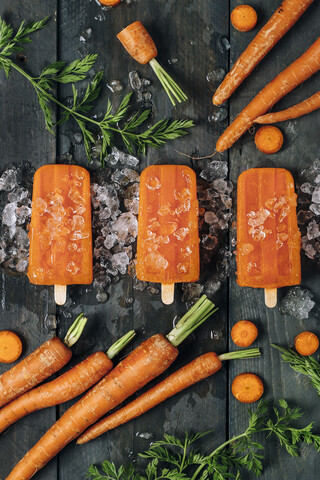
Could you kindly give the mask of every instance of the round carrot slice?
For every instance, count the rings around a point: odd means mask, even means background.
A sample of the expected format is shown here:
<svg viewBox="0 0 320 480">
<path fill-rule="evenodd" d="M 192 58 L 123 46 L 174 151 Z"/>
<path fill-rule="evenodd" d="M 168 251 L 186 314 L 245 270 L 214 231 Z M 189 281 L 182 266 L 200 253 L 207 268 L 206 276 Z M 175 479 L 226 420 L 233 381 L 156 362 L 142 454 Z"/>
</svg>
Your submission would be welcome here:
<svg viewBox="0 0 320 480">
<path fill-rule="evenodd" d="M 257 14 L 254 8 L 248 5 L 239 5 L 232 10 L 231 17 L 231 22 L 235 29 L 242 32 L 247 32 L 253 29 L 257 22 Z"/>
<path fill-rule="evenodd" d="M 244 373 L 236 376 L 233 381 L 231 388 L 233 396 L 240 402 L 245 403 L 251 403 L 255 402 L 260 399 L 264 392 L 264 388 L 262 380 L 257 375 L 250 373 Z"/>
<path fill-rule="evenodd" d="M 22 352 L 22 343 L 18 335 L 11 331 L 7 330 L 2 330 L 4 331 L 0 331 L 0 363 L 11 363 L 17 360 L 20 356 Z"/>
<path fill-rule="evenodd" d="M 272 154 L 277 152 L 281 149 L 283 142 L 283 135 L 279 128 L 270 125 L 259 128 L 255 135 L 255 143 L 257 148 L 263 153 L 268 154 Z"/>
<path fill-rule="evenodd" d="M 295 347 L 298 353 L 303 356 L 307 356 L 311 355 L 316 352 L 319 346 L 319 340 L 317 336 L 313 333 L 308 331 L 305 331 L 296 336 L 294 341 L 295 345 Z"/>
<path fill-rule="evenodd" d="M 232 328 L 231 333 L 231 337 L 233 341 L 237 346 L 242 347 L 248 347 L 254 342 L 258 335 L 258 330 L 256 326 L 250 321 L 245 320 L 241 320 L 236 323 Z"/>
<path fill-rule="evenodd" d="M 113 7 L 117 5 L 122 1 L 120 0 L 99 0 L 99 2 L 103 5 Z"/>
</svg>

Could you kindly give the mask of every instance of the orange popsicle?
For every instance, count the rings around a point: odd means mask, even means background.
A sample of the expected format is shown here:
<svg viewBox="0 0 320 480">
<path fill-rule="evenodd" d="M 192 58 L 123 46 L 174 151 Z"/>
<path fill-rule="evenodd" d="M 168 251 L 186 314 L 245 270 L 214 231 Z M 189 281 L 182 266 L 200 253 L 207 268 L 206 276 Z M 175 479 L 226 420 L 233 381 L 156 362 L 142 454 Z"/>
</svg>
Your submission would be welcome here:
<svg viewBox="0 0 320 480">
<path fill-rule="evenodd" d="M 294 189 L 294 181 L 289 171 L 281 168 L 255 168 L 243 172 L 238 178 L 237 211 L 237 281 L 240 286 L 247 286 L 257 288 L 264 288 L 267 292 L 281 287 L 299 284 L 301 280 L 300 251 L 301 235 L 298 229 L 296 211 L 296 195 Z"/>
<path fill-rule="evenodd" d="M 53 165 L 41 166 L 36 172 L 34 177 L 31 220 L 29 234 L 30 241 L 28 277 L 31 283 L 39 285 L 53 285 L 88 284 L 92 282 L 92 241 L 91 218 L 90 185 L 90 177 L 88 171 L 81 167 L 72 165 Z"/>
<path fill-rule="evenodd" d="M 137 261 L 137 276 L 139 280 L 161 283 L 162 285 L 171 286 L 173 292 L 173 284 L 180 282 L 190 282 L 197 281 L 199 277 L 199 245 L 198 222 L 198 205 L 196 187 L 196 176 L 194 171 L 187 166 L 173 165 L 156 165 L 147 167 L 142 173 L 140 179 L 140 192 L 138 226 Z M 173 294 L 171 300 L 165 301 L 163 296 L 164 303 L 171 303 L 173 299 Z"/>
</svg>

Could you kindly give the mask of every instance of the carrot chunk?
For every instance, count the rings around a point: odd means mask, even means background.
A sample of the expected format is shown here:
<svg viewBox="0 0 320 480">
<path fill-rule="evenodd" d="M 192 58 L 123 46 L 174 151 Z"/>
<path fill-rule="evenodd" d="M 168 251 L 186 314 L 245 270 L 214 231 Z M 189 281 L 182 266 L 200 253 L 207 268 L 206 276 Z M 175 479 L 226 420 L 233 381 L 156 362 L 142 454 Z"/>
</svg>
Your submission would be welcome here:
<svg viewBox="0 0 320 480">
<path fill-rule="evenodd" d="M 236 376 L 233 381 L 231 386 L 233 396 L 241 403 L 251 403 L 255 402 L 260 399 L 264 392 L 264 388 L 262 380 L 256 374 L 248 373 L 244 373 Z"/>
<path fill-rule="evenodd" d="M 251 30 L 256 26 L 257 20 L 257 14 L 254 8 L 248 5 L 240 5 L 235 7 L 231 13 L 231 22 L 234 28 L 241 32 L 247 32 Z"/>
<path fill-rule="evenodd" d="M 319 346 L 319 340 L 317 336 L 313 333 L 308 331 L 304 331 L 295 337 L 294 344 L 295 342 L 295 347 L 298 353 L 303 356 L 307 356 L 311 355 L 316 352 Z"/>
<path fill-rule="evenodd" d="M 269 154 L 273 154 L 277 152 L 281 149 L 283 142 L 283 136 L 281 131 L 277 127 L 273 126 L 265 126 L 260 128 L 259 128 L 255 135 L 255 142 L 256 146 L 262 153 Z"/>
<path fill-rule="evenodd" d="M 117 37 L 127 51 L 138 63 L 143 64 L 147 64 L 151 60 L 157 56 L 157 49 L 151 37 L 143 25 L 140 21 L 136 21 L 129 25 L 119 33 L 118 32 Z"/>
<path fill-rule="evenodd" d="M 231 333 L 231 337 L 233 341 L 237 346 L 242 347 L 248 347 L 254 342 L 258 335 L 258 330 L 256 326 L 250 321 L 245 320 L 241 320 L 236 323 L 232 328 Z"/>
<path fill-rule="evenodd" d="M 20 356 L 22 352 L 22 343 L 18 335 L 11 331 L 7 330 L 2 330 L 4 331 L 0 331 L 0 363 L 11 363 L 17 360 Z"/>
<path fill-rule="evenodd" d="M 120 0 L 99 0 L 99 2 L 103 5 L 113 7 L 117 5 L 122 1 Z"/>
</svg>

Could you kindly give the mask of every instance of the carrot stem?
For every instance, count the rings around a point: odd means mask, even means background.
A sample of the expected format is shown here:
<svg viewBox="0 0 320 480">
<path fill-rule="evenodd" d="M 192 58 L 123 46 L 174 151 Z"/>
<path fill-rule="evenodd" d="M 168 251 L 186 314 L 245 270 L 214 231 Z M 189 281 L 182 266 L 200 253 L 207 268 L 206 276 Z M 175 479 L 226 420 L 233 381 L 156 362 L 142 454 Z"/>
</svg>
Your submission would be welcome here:
<svg viewBox="0 0 320 480">
<path fill-rule="evenodd" d="M 167 338 L 173 346 L 177 346 L 191 333 L 214 313 L 218 310 L 215 306 L 211 301 L 207 299 L 206 295 L 203 295 L 196 303 L 180 320 L 175 327 L 167 336 Z"/>
<path fill-rule="evenodd" d="M 251 358 L 256 357 L 261 355 L 261 352 L 259 348 L 251 348 L 253 349 L 249 349 L 231 352 L 225 353 L 218 356 L 219 360 L 222 361 L 228 360 L 243 359 Z"/>
<path fill-rule="evenodd" d="M 107 353 L 108 358 L 111 360 L 132 340 L 135 336 L 136 334 L 134 330 L 132 330 L 128 332 L 111 346 L 108 350 Z"/>
<path fill-rule="evenodd" d="M 83 313 L 81 313 L 76 319 L 67 332 L 67 333 L 64 339 L 64 344 L 69 348 L 75 344 L 79 339 L 87 322 L 87 318 L 85 317 Z"/>
<path fill-rule="evenodd" d="M 188 98 L 186 95 L 167 72 L 162 67 L 154 57 L 149 63 L 152 68 L 157 76 L 168 96 L 174 107 L 175 105 L 174 97 L 179 103 L 187 100 Z"/>
</svg>

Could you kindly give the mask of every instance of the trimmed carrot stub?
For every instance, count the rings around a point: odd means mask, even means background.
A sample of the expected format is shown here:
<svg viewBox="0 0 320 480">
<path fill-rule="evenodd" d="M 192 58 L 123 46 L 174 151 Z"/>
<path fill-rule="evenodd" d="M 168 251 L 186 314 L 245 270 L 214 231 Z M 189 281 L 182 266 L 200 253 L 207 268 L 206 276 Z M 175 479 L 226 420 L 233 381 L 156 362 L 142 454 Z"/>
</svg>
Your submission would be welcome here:
<svg viewBox="0 0 320 480">
<path fill-rule="evenodd" d="M 136 21 L 129 25 L 120 32 L 118 33 L 117 37 L 127 51 L 135 60 L 141 64 L 145 64 L 149 63 L 160 81 L 164 89 L 169 97 L 171 102 L 175 106 L 175 98 L 179 103 L 187 100 L 187 97 L 181 89 L 161 66 L 157 61 L 155 57 L 157 56 L 157 49 L 151 37 L 143 25 L 140 21 Z"/>
<path fill-rule="evenodd" d="M 319 340 L 317 336 L 313 333 L 308 331 L 305 331 L 296 336 L 294 341 L 295 345 L 295 348 L 300 355 L 305 356 L 309 356 L 315 353 L 319 347 Z"/>
<path fill-rule="evenodd" d="M 13 469 L 6 480 L 28 480 L 68 444 L 103 416 L 168 368 L 178 356 L 177 346 L 196 328 L 200 325 L 215 311 L 214 306 L 204 295 L 177 324 L 166 338 L 160 334 L 155 335 L 145 341 L 123 360 L 107 375 L 101 380 L 68 410 L 64 414 L 44 435 Z"/>
<path fill-rule="evenodd" d="M 27 415 L 35 411 L 52 406 L 58 405 L 74 398 L 83 393 L 95 384 L 110 371 L 113 367 L 112 359 L 132 340 L 135 335 L 135 331 L 130 331 L 113 345 L 110 348 L 106 353 L 100 351 L 94 353 L 62 375 L 54 380 L 31 390 L 20 396 L 5 406 L 0 411 L 0 433 L 7 429 L 8 427 Z"/>
<path fill-rule="evenodd" d="M 258 330 L 254 323 L 250 321 L 245 320 L 241 320 L 236 323 L 232 328 L 231 333 L 231 337 L 233 341 L 237 346 L 242 347 L 248 347 L 254 342 L 258 335 Z"/>
<path fill-rule="evenodd" d="M 258 401 L 264 393 L 264 388 L 263 383 L 259 376 L 255 374 L 249 373 L 244 373 L 236 376 L 233 380 L 231 388 L 233 396 L 241 403 L 252 403 Z"/>
<path fill-rule="evenodd" d="M 16 361 L 20 356 L 22 352 L 22 344 L 21 340 L 18 335 L 11 331 L 7 330 L 2 330 L 4 331 L 0 331 L 0 363 L 11 363 Z"/>
<path fill-rule="evenodd" d="M 273 154 L 279 151 L 283 144 L 283 135 L 280 129 L 274 126 L 265 126 L 260 128 L 259 128 L 255 135 L 255 142 L 256 146 L 262 153 L 269 154 Z"/>
<path fill-rule="evenodd" d="M 241 32 L 247 32 L 252 30 L 256 26 L 257 20 L 257 14 L 254 8 L 248 5 L 240 5 L 235 7 L 231 13 L 231 22 L 234 28 Z"/>
<path fill-rule="evenodd" d="M 267 54 L 296 22 L 307 9 L 312 4 L 314 0 L 284 0 L 268 21 L 257 34 L 235 63 L 232 69 L 227 75 L 216 91 L 213 97 L 213 104 L 219 105 L 225 102 Z"/>
<path fill-rule="evenodd" d="M 59 370 L 70 360 L 72 353 L 69 348 L 78 340 L 87 320 L 81 313 L 77 318 L 68 331 L 66 336 L 63 342 L 57 337 L 52 338 L 41 345 L 32 353 L 9 370 L 0 376 L 0 408 L 14 399 L 37 385 Z"/>
<path fill-rule="evenodd" d="M 257 118 L 265 113 L 284 96 L 310 77 L 320 69 L 320 37 L 309 47 L 309 49 L 292 63 L 260 91 L 256 96 L 240 113 L 224 132 L 217 141 L 216 150 L 220 152 L 227 150 L 251 127 Z"/>
<path fill-rule="evenodd" d="M 259 117 L 255 119 L 255 123 L 263 124 L 274 123 L 297 118 L 312 112 L 320 108 L 320 91 L 303 101 L 289 108 L 282 111 L 266 114 Z"/>
<path fill-rule="evenodd" d="M 77 444 L 83 444 L 118 426 L 123 424 L 139 416 L 176 394 L 190 386 L 195 384 L 219 371 L 222 366 L 222 361 L 225 360 L 250 358 L 255 357 L 260 355 L 260 350 L 258 348 L 244 351 L 227 353 L 218 356 L 213 351 L 200 356 L 171 375 L 154 387 L 124 407 L 107 417 L 103 419 L 90 428 L 82 435 L 78 439 Z"/>
</svg>

